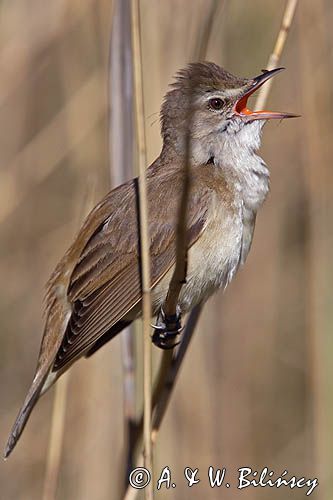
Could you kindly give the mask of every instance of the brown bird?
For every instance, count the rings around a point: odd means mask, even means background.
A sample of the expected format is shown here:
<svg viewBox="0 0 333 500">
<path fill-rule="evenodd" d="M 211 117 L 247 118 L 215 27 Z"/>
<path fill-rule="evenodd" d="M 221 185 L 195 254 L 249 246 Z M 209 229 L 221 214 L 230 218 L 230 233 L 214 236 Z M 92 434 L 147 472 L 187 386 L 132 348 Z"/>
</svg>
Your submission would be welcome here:
<svg viewBox="0 0 333 500">
<path fill-rule="evenodd" d="M 263 83 L 284 68 L 264 72 L 259 76 L 249 79 L 236 77 L 214 63 L 194 63 L 179 72 L 174 83 L 165 98 L 161 111 L 161 128 L 163 147 L 160 155 L 147 171 L 153 313 L 158 314 L 166 296 L 175 261 L 175 232 L 183 175 L 183 164 L 189 158 L 191 177 L 190 198 L 187 219 L 188 261 L 187 280 L 179 297 L 179 314 L 188 311 L 220 288 L 225 288 L 247 257 L 251 244 L 257 211 L 264 201 L 269 190 L 269 169 L 256 152 L 260 145 L 261 131 L 266 120 L 288 118 L 297 115 L 267 111 L 252 111 L 247 108 L 247 100 Z M 38 398 L 80 357 L 92 354 L 141 314 L 141 286 L 138 214 L 138 180 L 133 179 L 111 191 L 90 213 L 70 248 L 57 266 L 48 283 L 46 297 L 46 321 L 35 375 L 23 405 L 14 424 L 5 451 L 5 458 L 12 451 Z M 164 321 L 164 334 L 168 334 L 168 319 L 161 315 Z"/>
</svg>

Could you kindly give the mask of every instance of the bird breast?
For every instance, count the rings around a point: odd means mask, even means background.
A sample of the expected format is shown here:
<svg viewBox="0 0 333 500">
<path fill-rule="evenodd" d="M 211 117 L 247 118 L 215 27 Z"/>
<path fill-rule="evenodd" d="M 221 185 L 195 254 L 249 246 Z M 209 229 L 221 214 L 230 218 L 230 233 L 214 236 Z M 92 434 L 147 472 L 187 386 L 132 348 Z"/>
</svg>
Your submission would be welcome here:
<svg viewBox="0 0 333 500">
<path fill-rule="evenodd" d="M 208 299 L 211 294 L 218 289 L 226 287 L 233 277 L 238 268 L 241 259 L 242 249 L 242 238 L 243 228 L 241 203 L 235 204 L 231 208 L 214 198 L 206 226 L 202 234 L 189 250 L 188 255 L 188 266 L 186 283 L 182 288 L 179 303 L 182 311 L 187 311 L 200 302 Z M 168 287 L 174 268 L 171 268 L 167 274 L 153 290 L 153 300 L 154 308 L 158 309 L 162 304 L 168 291 Z"/>
</svg>

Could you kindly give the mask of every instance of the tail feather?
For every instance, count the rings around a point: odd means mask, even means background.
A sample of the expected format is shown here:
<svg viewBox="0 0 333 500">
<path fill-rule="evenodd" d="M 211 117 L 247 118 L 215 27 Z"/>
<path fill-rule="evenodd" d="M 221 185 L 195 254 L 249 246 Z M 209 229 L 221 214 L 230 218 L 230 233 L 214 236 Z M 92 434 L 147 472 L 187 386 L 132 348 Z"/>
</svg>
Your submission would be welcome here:
<svg viewBox="0 0 333 500">
<path fill-rule="evenodd" d="M 6 460 L 14 448 L 22 433 L 30 415 L 32 410 L 36 403 L 39 397 L 45 381 L 47 377 L 47 372 L 44 376 L 36 377 L 33 382 L 26 397 L 22 407 L 16 419 L 11 431 L 4 453 L 4 457 Z"/>
</svg>

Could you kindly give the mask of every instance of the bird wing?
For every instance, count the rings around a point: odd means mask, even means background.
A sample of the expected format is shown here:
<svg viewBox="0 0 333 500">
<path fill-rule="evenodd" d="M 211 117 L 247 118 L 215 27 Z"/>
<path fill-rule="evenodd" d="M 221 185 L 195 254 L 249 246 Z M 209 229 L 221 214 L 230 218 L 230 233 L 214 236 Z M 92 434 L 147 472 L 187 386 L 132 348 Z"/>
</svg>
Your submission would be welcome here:
<svg viewBox="0 0 333 500">
<path fill-rule="evenodd" d="M 5 457 L 9 456 L 21 434 L 32 410 L 41 393 L 48 389 L 60 374 L 68 368 L 74 360 L 83 355 L 115 324 L 125 316 L 141 299 L 140 252 L 138 246 L 139 233 L 138 224 L 138 190 L 137 181 L 135 179 L 111 191 L 90 213 L 72 245 L 57 266 L 48 283 L 46 297 L 46 321 L 35 375 L 28 393 L 12 428 L 5 450 Z M 175 259 L 175 231 L 178 209 L 177 198 L 182 185 L 182 177 L 171 168 L 164 172 L 149 168 L 147 174 L 151 263 L 151 280 L 153 286 L 158 282 L 172 265 Z M 187 213 L 188 246 L 192 245 L 199 237 L 205 227 L 211 191 L 207 183 L 200 183 L 200 189 L 192 189 Z"/>
<path fill-rule="evenodd" d="M 53 366 L 53 371 L 64 370 L 76 359 L 86 353 L 89 348 L 118 322 L 125 318 L 141 302 L 142 290 L 140 263 L 138 208 L 138 182 L 134 180 L 109 193 L 109 214 L 101 223 L 87 242 L 70 277 L 67 294 L 72 310 L 66 329 Z M 151 264 L 151 281 L 153 287 L 166 273 L 175 262 L 175 234 L 178 212 L 178 201 L 183 179 L 176 171 L 157 174 L 152 170 L 148 176 L 148 199 Z M 207 217 L 209 190 L 202 187 L 199 192 L 192 188 L 188 211 L 187 224 L 188 246 L 192 245 L 203 231 Z"/>
</svg>

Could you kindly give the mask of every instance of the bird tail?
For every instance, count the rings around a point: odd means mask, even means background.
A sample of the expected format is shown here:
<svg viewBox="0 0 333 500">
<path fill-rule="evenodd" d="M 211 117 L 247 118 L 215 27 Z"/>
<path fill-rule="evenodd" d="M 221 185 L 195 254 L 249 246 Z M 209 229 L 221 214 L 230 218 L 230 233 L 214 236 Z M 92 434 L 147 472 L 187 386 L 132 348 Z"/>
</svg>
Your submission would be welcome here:
<svg viewBox="0 0 333 500">
<path fill-rule="evenodd" d="M 44 374 L 37 374 L 34 379 L 26 397 L 22 407 L 16 419 L 11 431 L 5 448 L 4 455 L 5 460 L 10 455 L 21 435 L 27 422 L 31 412 L 37 401 L 43 388 L 44 383 L 47 377 L 48 373 Z"/>
</svg>

